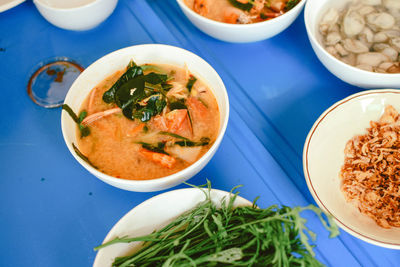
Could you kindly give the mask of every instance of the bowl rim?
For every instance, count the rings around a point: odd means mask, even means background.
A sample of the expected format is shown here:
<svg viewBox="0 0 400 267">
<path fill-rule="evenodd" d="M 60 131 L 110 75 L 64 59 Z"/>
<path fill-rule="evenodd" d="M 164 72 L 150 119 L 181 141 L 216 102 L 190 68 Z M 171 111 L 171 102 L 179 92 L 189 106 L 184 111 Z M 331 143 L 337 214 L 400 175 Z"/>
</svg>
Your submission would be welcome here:
<svg viewBox="0 0 400 267">
<path fill-rule="evenodd" d="M 376 78 L 400 78 L 400 73 L 385 73 L 373 72 L 365 70 L 352 66 L 341 61 L 326 51 L 326 50 L 316 38 L 316 32 L 311 29 L 310 14 L 309 16 L 310 11 L 313 7 L 313 3 L 317 1 L 322 1 L 320 0 L 308 0 L 305 5 L 304 14 L 304 21 L 306 28 L 306 30 L 310 40 L 310 42 L 315 44 L 319 50 L 323 51 L 324 55 L 325 55 L 332 61 L 338 63 L 340 67 L 352 71 L 357 72 L 353 75 L 361 74 L 362 75 L 367 75 L 376 76 Z M 327 7 L 328 0 L 325 0 L 325 3 L 322 5 L 322 9 Z M 321 12 L 319 10 L 318 14 Z"/>
<path fill-rule="evenodd" d="M 66 8 L 57 7 L 51 6 L 46 3 L 42 0 L 33 0 L 34 3 L 39 5 L 45 8 L 55 11 L 63 12 L 74 11 L 85 8 L 89 8 L 94 5 L 101 1 L 105 1 L 103 0 L 93 0 L 90 2 L 79 6 Z M 119 0 L 115 0 L 113 1 L 117 1 Z"/>
<path fill-rule="evenodd" d="M 197 13 L 186 5 L 184 0 L 176 0 L 176 1 L 180 7 L 198 19 L 217 27 L 234 28 L 248 29 L 249 28 L 261 27 L 265 25 L 272 24 L 276 22 L 277 23 L 284 18 L 286 14 L 290 14 L 296 12 L 295 10 L 302 9 L 305 4 L 308 0 L 300 0 L 300 1 L 295 7 L 281 15 L 275 18 L 269 20 L 265 20 L 265 21 L 246 24 L 234 24 L 222 22 L 210 19 L 201 15 Z"/>
<path fill-rule="evenodd" d="M 383 247 L 400 250 L 400 240 L 398 243 L 383 241 L 379 240 L 375 238 L 359 232 L 353 229 L 352 226 L 347 225 L 341 221 L 341 219 L 334 215 L 331 211 L 321 200 L 318 194 L 313 185 L 312 179 L 309 172 L 309 164 L 308 155 L 311 141 L 316 131 L 319 126 L 329 114 L 352 100 L 365 96 L 369 95 L 380 94 L 400 94 L 400 89 L 377 89 L 375 90 L 369 90 L 356 93 L 345 98 L 335 103 L 322 113 L 313 125 L 307 136 L 304 146 L 303 151 L 303 170 L 305 178 L 308 188 L 314 199 L 320 208 L 324 210 L 331 215 L 341 228 L 350 234 L 360 239 L 369 243 Z"/>
<path fill-rule="evenodd" d="M 61 125 L 63 137 L 68 149 L 75 159 L 87 170 L 97 177 L 96 178 L 102 177 L 101 180 L 113 183 L 109 185 L 120 188 L 120 186 L 127 187 L 144 186 L 148 188 L 151 187 L 155 187 L 173 182 L 181 177 L 185 178 L 188 173 L 195 172 L 196 169 L 203 169 L 202 164 L 213 157 L 213 155 L 217 150 L 225 134 L 229 118 L 230 110 L 229 99 L 226 88 L 221 78 L 214 68 L 209 63 L 199 56 L 188 50 L 174 46 L 162 44 L 143 44 L 141 45 L 135 45 L 119 49 L 105 55 L 98 59 L 85 69 L 80 75 L 84 75 L 85 71 L 98 65 L 100 61 L 107 57 L 111 57 L 116 54 L 118 54 L 131 49 L 139 49 L 143 47 L 153 47 L 153 49 L 164 49 L 175 49 L 181 52 L 186 53 L 191 57 L 198 58 L 206 67 L 210 69 L 213 74 L 221 85 L 223 100 L 220 102 L 225 103 L 225 115 L 222 121 L 218 135 L 215 141 L 205 154 L 204 154 L 191 165 L 177 172 L 167 176 L 152 179 L 136 180 L 132 180 L 121 178 L 117 178 L 102 172 L 93 167 L 76 155 L 71 142 L 67 138 L 66 131 L 67 127 L 65 124 L 68 117 L 66 113 L 62 109 L 61 116 Z M 124 188 L 124 190 L 149 192 L 152 191 L 159 191 L 166 189 L 136 190 L 128 189 Z M 70 89 L 65 97 L 64 105 L 69 98 Z M 78 80 L 79 76 L 78 77 L 71 86 L 71 89 Z M 220 110 L 222 106 L 217 102 Z M 206 77 L 202 77 L 205 81 L 207 83 Z"/>
</svg>

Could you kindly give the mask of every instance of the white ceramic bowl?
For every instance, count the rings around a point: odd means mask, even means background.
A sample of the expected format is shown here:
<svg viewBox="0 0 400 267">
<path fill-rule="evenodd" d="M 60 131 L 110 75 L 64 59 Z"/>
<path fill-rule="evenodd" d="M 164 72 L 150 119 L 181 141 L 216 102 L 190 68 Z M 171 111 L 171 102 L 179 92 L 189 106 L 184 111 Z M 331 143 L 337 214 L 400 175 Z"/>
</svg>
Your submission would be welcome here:
<svg viewBox="0 0 400 267">
<path fill-rule="evenodd" d="M 0 13 L 12 8 L 20 4 L 26 0 L 0 0 Z"/>
<path fill-rule="evenodd" d="M 400 228 L 385 229 L 380 227 L 369 217 L 360 213 L 356 207 L 346 201 L 341 191 L 339 173 L 344 162 L 344 149 L 347 142 L 356 135 L 365 133 L 371 120 L 377 121 L 384 112 L 385 106 L 390 104 L 400 112 L 400 90 L 387 89 L 366 91 L 352 95 L 336 103 L 323 113 L 314 124 L 306 140 L 303 153 L 303 163 L 304 173 L 310 192 L 319 206 L 333 216 L 340 227 L 354 236 L 372 244 L 389 248 L 400 249 Z"/>
<path fill-rule="evenodd" d="M 175 218 L 187 211 L 193 208 L 200 202 L 205 200 L 205 194 L 201 190 L 194 188 L 189 189 L 183 189 L 171 191 L 158 195 L 142 203 L 130 211 L 117 222 L 104 239 L 103 243 L 111 240 L 116 237 L 129 236 L 142 236 L 150 233 L 165 226 Z M 93 267 L 110 267 L 115 257 L 127 255 L 132 251 L 140 247 L 140 242 L 125 244 L 115 244 L 101 249 L 97 254 L 94 262 Z M 218 207 L 223 198 L 229 199 L 230 194 L 228 192 L 212 189 L 211 194 L 211 199 Z M 237 195 L 234 206 L 252 206 L 251 202 Z"/>
<path fill-rule="evenodd" d="M 301 11 L 306 1 L 307 0 L 301 0 L 293 9 L 278 17 L 267 21 L 249 24 L 232 24 L 215 21 L 202 16 L 198 14 L 188 7 L 184 2 L 184 0 L 176 0 L 183 12 L 192 23 L 203 32 L 217 39 L 228 42 L 241 43 L 260 41 L 272 37 L 286 29 L 297 17 Z"/>
<path fill-rule="evenodd" d="M 337 77 L 347 83 L 363 88 L 400 88 L 400 74 L 394 74 L 376 73 L 363 70 L 357 68 L 342 62 L 327 52 L 321 43 L 322 37 L 319 31 L 319 24 L 322 17 L 329 8 L 333 7 L 338 8 L 342 8 L 350 0 L 309 0 L 306 4 L 304 14 L 307 33 L 312 46 L 317 56 L 324 66 Z"/>
<path fill-rule="evenodd" d="M 136 63 L 141 65 L 146 63 L 161 64 L 168 64 L 183 67 L 186 62 L 190 71 L 195 75 L 208 84 L 216 99 L 220 110 L 220 126 L 218 136 L 211 148 L 198 160 L 190 166 L 176 173 L 169 176 L 150 180 L 129 180 L 116 178 L 98 171 L 80 158 L 74 151 L 71 143 L 76 143 L 76 124 L 64 110 L 62 113 L 61 120 L 64 139 L 69 150 L 78 162 L 91 173 L 103 181 L 111 185 L 125 190 L 145 192 L 163 190 L 179 184 L 187 180 L 200 171 L 209 161 L 215 153 L 220 144 L 225 132 L 227 126 L 229 114 L 229 101 L 225 86 L 217 73 L 208 63 L 198 56 L 186 50 L 176 47 L 166 45 L 150 44 L 129 47 L 115 51 L 101 58 L 84 70 L 71 87 L 66 97 L 65 101 L 75 112 L 79 111 L 81 105 L 91 90 L 106 77 L 112 74 L 116 71 L 126 67 L 131 59 L 134 59 Z"/>
<path fill-rule="evenodd" d="M 95 27 L 111 15 L 117 4 L 118 0 L 87 0 L 80 3 L 75 0 L 74 4 L 66 2 L 63 3 L 62 0 L 33 0 L 34 3 L 42 16 L 53 25 L 63 29 L 79 31 L 88 30 Z"/>
</svg>

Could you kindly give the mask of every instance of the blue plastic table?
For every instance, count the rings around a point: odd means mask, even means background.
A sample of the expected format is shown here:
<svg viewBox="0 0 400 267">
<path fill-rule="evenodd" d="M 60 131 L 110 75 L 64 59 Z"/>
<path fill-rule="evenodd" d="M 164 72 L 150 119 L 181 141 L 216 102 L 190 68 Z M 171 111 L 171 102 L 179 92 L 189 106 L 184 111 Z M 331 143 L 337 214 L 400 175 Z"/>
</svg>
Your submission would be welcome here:
<svg viewBox="0 0 400 267">
<path fill-rule="evenodd" d="M 272 204 L 303 205 L 314 203 L 304 180 L 302 168 L 302 149 L 307 133 L 318 116 L 333 103 L 360 90 L 339 80 L 324 68 L 315 55 L 307 38 L 302 14 L 285 32 L 269 40 L 247 44 L 232 44 L 219 41 L 204 34 L 192 25 L 181 12 L 174 0 L 121 0 L 110 18 L 93 30 L 82 32 L 71 32 L 54 27 L 42 18 L 31 1 L 0 14 L 0 204 L 0 266 L 91 266 L 95 257 L 94 246 L 100 244 L 111 227 L 127 212 L 138 204 L 159 193 L 139 193 L 124 191 L 107 185 L 90 174 L 76 162 L 64 144 L 60 123 L 61 109 L 45 109 L 34 104 L 26 93 L 27 80 L 38 62 L 57 56 L 68 56 L 86 67 L 105 54 L 123 47 L 147 43 L 160 43 L 174 45 L 190 50 L 207 60 L 219 73 L 227 88 L 231 105 L 231 115 L 226 135 L 216 155 L 200 173 L 189 181 L 194 184 L 204 184 L 207 178 L 211 180 L 214 188 L 228 190 L 242 183 L 241 196 L 251 200 L 260 195 L 260 206 L 265 207 Z M 400 252 L 371 245 L 357 239 L 342 231 L 340 237 L 329 240 L 327 233 L 312 215 L 308 225 L 318 234 L 316 254 L 318 259 L 328 266 L 400 266 Z"/>
</svg>

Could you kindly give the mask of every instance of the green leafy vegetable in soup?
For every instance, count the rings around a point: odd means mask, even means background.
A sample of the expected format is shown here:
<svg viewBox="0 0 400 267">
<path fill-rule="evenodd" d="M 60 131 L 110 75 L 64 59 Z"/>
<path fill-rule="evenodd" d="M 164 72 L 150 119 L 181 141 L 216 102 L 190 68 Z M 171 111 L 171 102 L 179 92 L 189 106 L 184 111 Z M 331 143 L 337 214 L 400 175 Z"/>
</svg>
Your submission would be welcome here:
<svg viewBox="0 0 400 267">
<path fill-rule="evenodd" d="M 210 89 L 203 81 L 194 75 L 186 68 L 160 64 L 154 64 L 138 65 L 132 60 L 124 70 L 118 71 L 105 79 L 92 90 L 84 102 L 78 117 L 68 106 L 63 107 L 77 124 L 79 136 L 77 143 L 77 150 L 82 158 L 103 172 L 116 177 L 127 179 L 152 179 L 169 175 L 188 167 L 201 157 L 211 146 L 218 135 L 220 118 L 218 105 L 215 98 Z"/>
<path fill-rule="evenodd" d="M 288 0 L 285 7 L 285 11 L 287 11 L 295 7 L 300 1 L 301 0 Z"/>
<path fill-rule="evenodd" d="M 63 104 L 62 107 L 62 109 L 66 111 L 71 117 L 78 126 L 81 134 L 81 137 L 85 137 L 89 135 L 90 133 L 90 129 L 82 124 L 82 122 L 85 118 L 87 116 L 87 112 L 84 110 L 81 111 L 78 117 L 67 104 Z"/>
<path fill-rule="evenodd" d="M 254 0 L 248 1 L 229 0 L 230 4 L 235 7 L 245 11 L 249 11 L 253 8 L 254 2 Z"/>
</svg>

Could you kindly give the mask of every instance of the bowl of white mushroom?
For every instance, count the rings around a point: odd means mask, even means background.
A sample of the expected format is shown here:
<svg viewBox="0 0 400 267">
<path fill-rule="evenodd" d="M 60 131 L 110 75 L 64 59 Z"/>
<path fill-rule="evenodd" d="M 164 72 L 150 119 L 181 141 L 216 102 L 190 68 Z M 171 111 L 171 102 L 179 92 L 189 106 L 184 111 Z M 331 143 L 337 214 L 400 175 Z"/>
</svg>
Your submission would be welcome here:
<svg viewBox="0 0 400 267">
<path fill-rule="evenodd" d="M 310 0 L 306 2 L 305 13 L 305 23 L 309 39 L 316 54 L 325 67 L 341 80 L 362 88 L 400 88 L 400 0 Z"/>
</svg>

